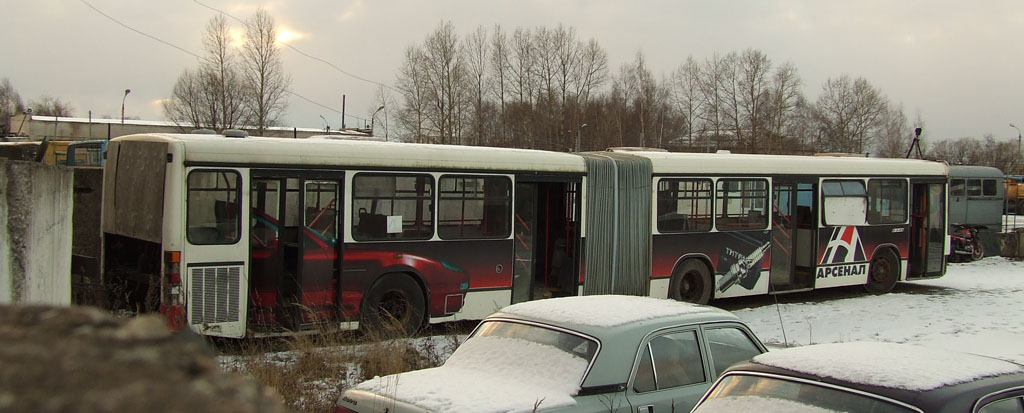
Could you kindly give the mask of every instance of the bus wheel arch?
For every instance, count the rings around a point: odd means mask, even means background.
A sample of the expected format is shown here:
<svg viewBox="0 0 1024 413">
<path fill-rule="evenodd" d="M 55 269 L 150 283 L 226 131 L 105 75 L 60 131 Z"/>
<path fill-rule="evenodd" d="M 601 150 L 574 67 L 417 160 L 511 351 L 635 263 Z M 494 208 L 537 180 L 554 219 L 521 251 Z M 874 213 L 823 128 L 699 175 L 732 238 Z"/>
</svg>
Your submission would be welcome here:
<svg viewBox="0 0 1024 413">
<path fill-rule="evenodd" d="M 426 319 L 427 297 L 420 283 L 412 275 L 402 272 L 389 272 L 380 276 L 371 286 L 363 297 L 359 314 L 360 328 L 365 331 L 378 331 L 387 330 L 386 326 L 394 326 L 406 334 L 413 334 L 423 326 Z"/>
<path fill-rule="evenodd" d="M 673 270 L 669 285 L 669 298 L 676 300 L 700 304 L 707 304 L 713 296 L 714 282 L 710 265 L 700 258 L 688 258 L 681 261 Z"/>
<path fill-rule="evenodd" d="M 868 277 L 867 281 L 864 287 L 868 292 L 875 294 L 883 294 L 891 291 L 900 278 L 901 266 L 901 261 L 898 255 L 893 248 L 886 247 L 876 251 L 869 266 Z"/>
</svg>

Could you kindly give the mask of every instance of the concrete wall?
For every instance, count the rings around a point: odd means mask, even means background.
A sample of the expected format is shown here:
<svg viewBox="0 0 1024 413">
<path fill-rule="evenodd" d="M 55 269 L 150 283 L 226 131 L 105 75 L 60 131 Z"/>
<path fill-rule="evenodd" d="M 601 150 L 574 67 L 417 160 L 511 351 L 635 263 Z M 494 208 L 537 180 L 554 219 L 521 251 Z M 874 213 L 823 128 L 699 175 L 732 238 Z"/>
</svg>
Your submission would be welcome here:
<svg viewBox="0 0 1024 413">
<path fill-rule="evenodd" d="M 24 161 L 11 161 L 0 159 L 0 303 L 30 303 L 68 305 L 71 300 L 72 195 L 73 189 L 73 174 L 71 169 Z"/>
</svg>

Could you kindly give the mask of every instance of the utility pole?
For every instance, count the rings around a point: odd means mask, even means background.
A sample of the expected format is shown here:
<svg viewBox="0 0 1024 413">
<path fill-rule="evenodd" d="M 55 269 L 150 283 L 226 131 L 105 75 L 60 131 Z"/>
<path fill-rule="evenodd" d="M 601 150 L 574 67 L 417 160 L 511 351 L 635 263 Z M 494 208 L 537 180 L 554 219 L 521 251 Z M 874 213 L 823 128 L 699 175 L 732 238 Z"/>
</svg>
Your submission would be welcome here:
<svg viewBox="0 0 1024 413">
<path fill-rule="evenodd" d="M 575 151 L 577 153 L 581 151 L 581 130 L 589 125 L 586 123 L 582 123 L 577 129 Z"/>
</svg>

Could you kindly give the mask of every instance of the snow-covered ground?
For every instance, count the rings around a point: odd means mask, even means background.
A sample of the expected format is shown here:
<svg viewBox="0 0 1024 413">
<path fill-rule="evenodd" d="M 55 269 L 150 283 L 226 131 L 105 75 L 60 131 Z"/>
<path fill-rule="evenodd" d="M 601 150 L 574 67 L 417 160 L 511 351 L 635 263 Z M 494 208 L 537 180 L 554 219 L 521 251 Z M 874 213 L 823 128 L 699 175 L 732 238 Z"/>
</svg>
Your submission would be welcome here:
<svg viewBox="0 0 1024 413">
<path fill-rule="evenodd" d="M 837 299 L 822 299 L 821 292 L 801 293 L 780 297 L 781 304 L 764 304 L 765 299 L 750 308 L 732 309 L 735 314 L 745 320 L 764 342 L 781 346 L 788 341 L 789 345 L 858 341 L 878 341 L 908 343 L 986 355 L 1024 363 L 1024 262 L 998 257 L 989 257 L 976 262 L 950 264 L 944 278 L 899 284 L 892 293 L 877 296 L 846 291 Z"/>
</svg>

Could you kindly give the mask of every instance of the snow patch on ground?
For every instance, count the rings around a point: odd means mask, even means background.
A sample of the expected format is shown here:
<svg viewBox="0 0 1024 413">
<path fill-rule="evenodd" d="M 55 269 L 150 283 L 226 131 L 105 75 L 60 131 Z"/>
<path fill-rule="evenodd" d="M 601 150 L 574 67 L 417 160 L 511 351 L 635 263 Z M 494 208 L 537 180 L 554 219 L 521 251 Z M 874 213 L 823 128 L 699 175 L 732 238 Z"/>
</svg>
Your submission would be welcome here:
<svg viewBox="0 0 1024 413">
<path fill-rule="evenodd" d="M 976 262 L 950 264 L 943 278 L 912 282 L 925 291 L 870 295 L 820 302 L 808 302 L 771 305 L 732 311 L 745 321 L 764 342 L 779 345 L 798 345 L 858 341 L 874 341 L 918 344 L 923 346 L 986 355 L 1024 364 L 1024 329 L 1020 329 L 1024 314 L 1024 261 L 1016 261 L 1001 257 L 989 257 Z M 780 323 L 780 312 L 785 328 L 785 338 Z"/>
</svg>

